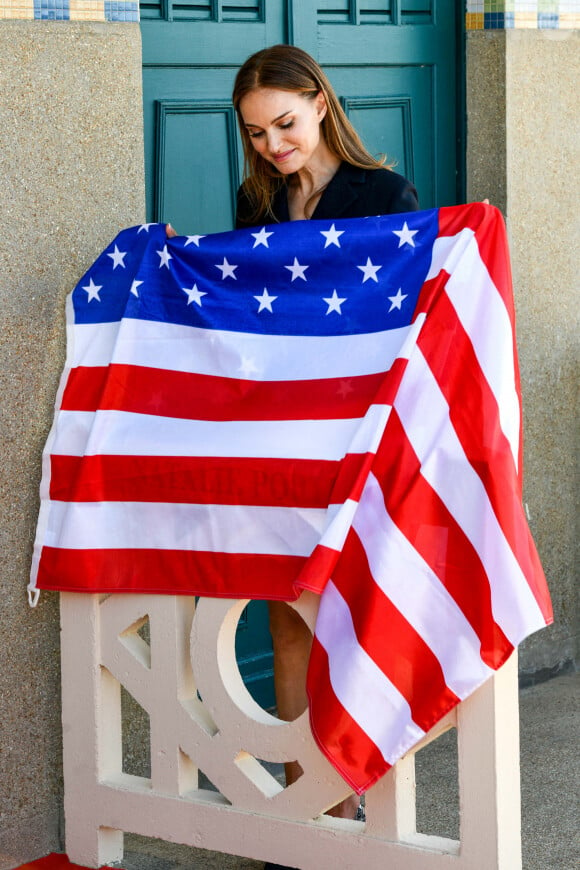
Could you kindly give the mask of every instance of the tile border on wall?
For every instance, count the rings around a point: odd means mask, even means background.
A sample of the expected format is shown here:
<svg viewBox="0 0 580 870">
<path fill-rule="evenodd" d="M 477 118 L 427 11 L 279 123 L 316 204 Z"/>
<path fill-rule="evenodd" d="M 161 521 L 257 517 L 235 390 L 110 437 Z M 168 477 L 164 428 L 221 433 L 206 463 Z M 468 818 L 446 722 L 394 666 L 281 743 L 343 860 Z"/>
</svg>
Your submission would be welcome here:
<svg viewBox="0 0 580 870">
<path fill-rule="evenodd" d="M 0 19 L 27 19 L 61 21 L 96 21 L 139 22 L 139 0 L 0 0 Z"/>
<path fill-rule="evenodd" d="M 527 29 L 580 29 L 580 2 L 575 0 L 507 0 L 466 0 L 466 14 L 465 21 L 467 30 L 501 30 L 514 28 Z"/>
</svg>

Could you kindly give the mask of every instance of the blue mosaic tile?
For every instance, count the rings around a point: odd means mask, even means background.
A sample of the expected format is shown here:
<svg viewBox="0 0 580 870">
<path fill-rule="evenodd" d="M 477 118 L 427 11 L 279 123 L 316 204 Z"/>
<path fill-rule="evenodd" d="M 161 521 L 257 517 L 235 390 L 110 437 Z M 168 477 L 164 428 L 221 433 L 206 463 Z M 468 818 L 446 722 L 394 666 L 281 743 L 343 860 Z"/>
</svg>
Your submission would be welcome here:
<svg viewBox="0 0 580 870">
<path fill-rule="evenodd" d="M 139 21 L 139 6 L 138 2 L 132 2 L 132 0 L 105 0 L 104 5 L 105 18 L 109 21 Z"/>
<path fill-rule="evenodd" d="M 504 24 L 505 17 L 505 13 L 484 13 L 484 30 L 493 29 L 504 29 L 505 23 Z"/>
<path fill-rule="evenodd" d="M 69 0 L 34 0 L 34 18 L 41 20 L 70 20 L 70 13 Z"/>
<path fill-rule="evenodd" d="M 558 13 L 538 12 L 538 28 L 543 29 L 557 29 L 559 26 L 559 17 Z"/>
</svg>

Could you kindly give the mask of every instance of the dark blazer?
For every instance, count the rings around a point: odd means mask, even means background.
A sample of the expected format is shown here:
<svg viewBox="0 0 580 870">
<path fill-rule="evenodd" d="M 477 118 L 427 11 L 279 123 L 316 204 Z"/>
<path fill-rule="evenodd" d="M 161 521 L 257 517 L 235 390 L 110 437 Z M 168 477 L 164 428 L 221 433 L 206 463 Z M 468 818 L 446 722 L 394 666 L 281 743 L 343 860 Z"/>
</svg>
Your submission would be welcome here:
<svg viewBox="0 0 580 870">
<path fill-rule="evenodd" d="M 415 188 L 407 179 L 393 171 L 381 169 L 371 170 L 361 169 L 343 162 L 325 189 L 312 215 L 312 219 L 329 219 L 367 217 L 382 214 L 402 213 L 419 210 L 418 196 Z M 236 221 L 236 229 L 273 223 L 271 216 L 261 215 L 252 219 L 252 208 L 242 186 L 238 191 Z M 290 220 L 286 185 L 283 185 L 274 196 L 273 209 L 276 221 L 285 222 Z"/>
</svg>

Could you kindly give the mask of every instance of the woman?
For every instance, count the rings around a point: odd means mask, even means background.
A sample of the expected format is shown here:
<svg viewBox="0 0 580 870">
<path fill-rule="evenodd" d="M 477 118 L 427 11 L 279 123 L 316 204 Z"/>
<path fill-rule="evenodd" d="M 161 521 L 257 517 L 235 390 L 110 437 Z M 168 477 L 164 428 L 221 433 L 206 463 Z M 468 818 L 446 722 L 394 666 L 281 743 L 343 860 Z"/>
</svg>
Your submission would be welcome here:
<svg viewBox="0 0 580 870">
<path fill-rule="evenodd" d="M 245 156 L 245 180 L 238 194 L 236 228 L 290 220 L 351 218 L 418 210 L 417 192 L 412 184 L 369 154 L 345 114 L 323 71 L 307 53 L 294 46 L 278 45 L 258 52 L 248 59 L 238 72 L 233 93 L 233 101 L 239 121 Z"/>
<path fill-rule="evenodd" d="M 263 50 L 250 57 L 239 70 L 233 92 L 233 101 L 240 127 L 245 157 L 245 180 L 238 193 L 236 229 L 290 220 L 351 218 L 419 210 L 417 194 L 412 184 L 371 156 L 348 120 L 330 84 L 318 64 L 298 47 L 278 45 Z M 281 718 L 291 720 L 301 714 L 307 705 L 305 682 L 312 638 L 305 624 L 292 608 L 283 602 L 269 602 L 269 612 L 274 654 L 274 681 L 278 712 Z M 353 818 L 359 804 L 354 795 L 329 811 L 334 815 Z M 286 764 L 287 784 L 295 781 L 302 771 L 297 763 Z"/>
</svg>

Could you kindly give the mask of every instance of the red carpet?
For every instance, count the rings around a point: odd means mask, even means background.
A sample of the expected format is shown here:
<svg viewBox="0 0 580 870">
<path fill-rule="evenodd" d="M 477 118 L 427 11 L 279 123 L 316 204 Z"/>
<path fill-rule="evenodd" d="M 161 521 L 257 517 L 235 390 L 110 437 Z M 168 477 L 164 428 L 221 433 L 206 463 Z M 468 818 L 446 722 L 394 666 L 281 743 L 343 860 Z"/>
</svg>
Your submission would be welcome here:
<svg viewBox="0 0 580 870">
<path fill-rule="evenodd" d="M 51 854 L 35 861 L 21 865 L 17 870 L 89 870 L 89 868 L 70 862 L 67 856 L 63 854 L 51 853 Z"/>
</svg>

